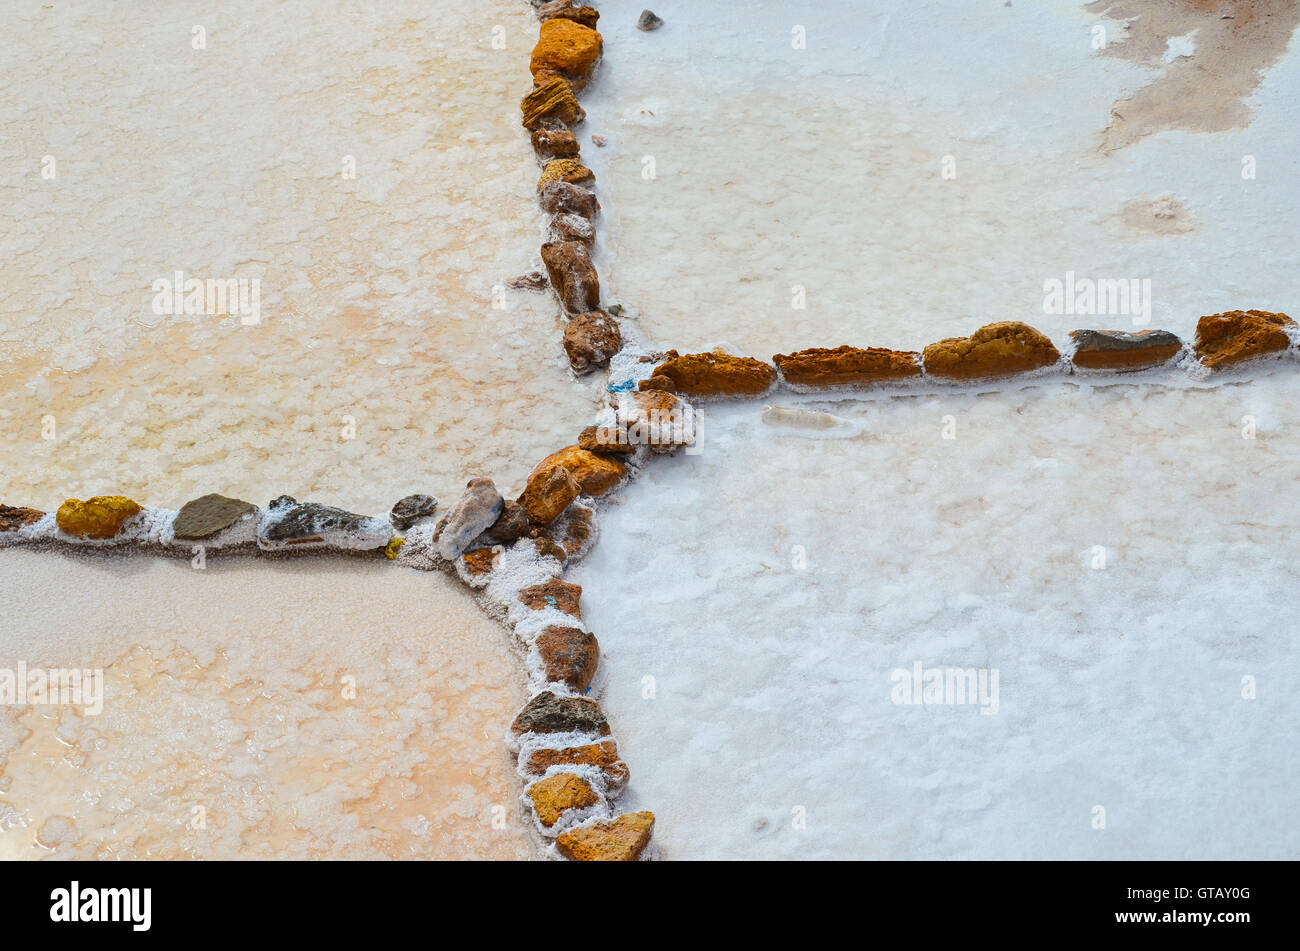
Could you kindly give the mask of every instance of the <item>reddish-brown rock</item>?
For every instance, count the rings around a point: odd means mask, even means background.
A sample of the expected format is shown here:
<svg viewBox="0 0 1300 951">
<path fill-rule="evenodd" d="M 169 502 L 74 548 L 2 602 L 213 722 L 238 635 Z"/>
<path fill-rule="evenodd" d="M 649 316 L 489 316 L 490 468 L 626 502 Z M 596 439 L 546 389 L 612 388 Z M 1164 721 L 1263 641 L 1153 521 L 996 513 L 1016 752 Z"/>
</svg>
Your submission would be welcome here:
<svg viewBox="0 0 1300 951">
<path fill-rule="evenodd" d="M 1166 363 L 1182 349 L 1182 341 L 1171 332 L 1160 330 L 1144 330 L 1139 332 L 1083 329 L 1070 332 L 1070 336 L 1076 346 L 1071 359 L 1075 365 L 1084 369 L 1122 371 L 1147 369 Z"/>
<path fill-rule="evenodd" d="M 584 187 L 561 181 L 554 181 L 547 184 L 539 193 L 539 201 L 543 209 L 550 214 L 575 214 L 591 220 L 599 211 L 599 203 L 594 193 Z"/>
<path fill-rule="evenodd" d="M 737 357 L 718 351 L 711 353 L 700 353 L 677 356 L 656 367 L 651 378 L 664 377 L 671 381 L 671 391 L 690 396 L 750 396 L 764 394 L 775 381 L 777 371 L 770 365 L 750 357 Z M 663 389 L 661 385 L 647 385 L 647 381 L 641 381 L 640 390 Z"/>
<path fill-rule="evenodd" d="M 556 519 L 580 493 L 581 489 L 577 481 L 563 465 L 554 465 L 535 470 L 530 476 L 525 488 L 518 501 L 532 523 L 538 525 L 548 525 Z"/>
<path fill-rule="evenodd" d="M 566 129 L 547 129 L 543 128 L 532 132 L 531 142 L 536 154 L 540 159 L 547 160 L 554 158 L 570 158 L 578 156 L 580 152 L 580 146 L 578 140 L 572 132 Z"/>
<path fill-rule="evenodd" d="M 580 600 L 582 590 L 581 586 L 557 579 L 553 579 L 544 583 L 521 589 L 519 601 L 533 610 L 542 610 L 551 607 L 575 617 L 581 619 Z"/>
<path fill-rule="evenodd" d="M 625 440 L 619 440 L 619 431 L 614 427 L 607 427 L 587 426 L 579 433 L 578 446 L 583 449 L 594 452 L 622 454 L 631 454 L 635 452 L 636 446 Z"/>
<path fill-rule="evenodd" d="M 565 812 L 571 809 L 583 809 L 599 804 L 603 799 L 587 781 L 576 775 L 568 773 L 559 773 L 531 784 L 527 791 L 537 817 L 542 826 L 549 829 L 557 823 Z"/>
<path fill-rule="evenodd" d="M 564 857 L 574 861 L 635 861 L 640 857 L 650 840 L 655 820 L 652 812 L 644 811 L 625 814 L 610 822 L 597 822 L 565 832 L 556 838 L 556 849 Z"/>
<path fill-rule="evenodd" d="M 552 0 L 538 8 L 537 13 L 538 19 L 543 21 L 557 18 L 570 19 L 592 29 L 595 28 L 600 15 L 596 9 L 587 5 L 581 5 L 571 0 Z"/>
<path fill-rule="evenodd" d="M 541 72 L 557 73 L 569 80 L 574 91 L 580 91 L 585 86 L 600 58 L 602 51 L 602 38 L 599 32 L 574 20 L 556 17 L 542 22 L 537 43 L 530 58 L 530 69 L 535 77 Z"/>
<path fill-rule="evenodd" d="M 538 749 L 529 754 L 524 764 L 525 771 L 532 775 L 542 775 L 553 765 L 587 765 L 599 770 L 605 778 L 610 793 L 616 793 L 626 786 L 630 775 L 627 764 L 619 758 L 616 743 L 611 739 L 599 743 L 559 749 Z"/>
<path fill-rule="evenodd" d="M 1290 339 L 1286 331 L 1295 329 L 1296 323 L 1286 314 L 1252 310 L 1230 312 L 1200 317 L 1193 349 L 1203 365 L 1212 370 L 1218 370 L 1284 351 L 1290 346 Z"/>
<path fill-rule="evenodd" d="M 600 288 L 598 275 L 592 263 L 586 246 L 576 240 L 544 243 L 541 248 L 541 254 L 550 279 L 565 310 L 572 314 L 579 314 L 599 308 Z"/>
<path fill-rule="evenodd" d="M 5 505 L 0 505 L 0 532 L 16 531 L 26 525 L 34 523 L 44 516 L 45 512 L 25 507 L 17 507 Z"/>
<path fill-rule="evenodd" d="M 856 348 L 845 345 L 833 349 L 817 348 L 804 349 L 790 354 L 776 354 L 773 359 L 787 382 L 794 384 L 820 386 L 860 386 L 919 377 L 921 373 L 920 353 L 879 348 Z"/>
<path fill-rule="evenodd" d="M 604 311 L 595 310 L 576 315 L 568 322 L 563 337 L 563 345 L 574 372 L 580 374 L 588 372 L 606 364 L 613 355 L 617 354 L 622 345 L 621 331 L 616 320 Z"/>
<path fill-rule="evenodd" d="M 600 496 L 617 485 L 626 473 L 626 466 L 617 460 L 586 450 L 574 445 L 555 452 L 543 459 L 533 471 L 556 465 L 564 465 L 578 482 L 584 495 Z"/>
<path fill-rule="evenodd" d="M 575 214 L 569 213 L 554 216 L 549 225 L 549 234 L 552 241 L 578 241 L 590 248 L 594 243 L 596 234 L 594 225 L 591 220 Z"/>
<path fill-rule="evenodd" d="M 590 684 L 597 668 L 599 657 L 599 646 L 595 636 L 577 628 L 552 625 L 544 629 L 535 642 L 548 681 L 562 683 L 579 692 L 583 692 Z"/>
<path fill-rule="evenodd" d="M 1035 329 L 1021 322 L 1003 321 L 981 327 L 969 337 L 943 339 L 926 347 L 923 353 L 924 372 L 927 376 L 957 381 L 993 379 L 1032 371 L 1057 363 L 1061 356 L 1050 339 Z"/>
<path fill-rule="evenodd" d="M 522 125 L 531 130 L 541 128 L 548 120 L 574 126 L 585 119 L 585 112 L 578 103 L 569 84 L 561 77 L 552 77 L 539 84 L 521 99 Z"/>
</svg>

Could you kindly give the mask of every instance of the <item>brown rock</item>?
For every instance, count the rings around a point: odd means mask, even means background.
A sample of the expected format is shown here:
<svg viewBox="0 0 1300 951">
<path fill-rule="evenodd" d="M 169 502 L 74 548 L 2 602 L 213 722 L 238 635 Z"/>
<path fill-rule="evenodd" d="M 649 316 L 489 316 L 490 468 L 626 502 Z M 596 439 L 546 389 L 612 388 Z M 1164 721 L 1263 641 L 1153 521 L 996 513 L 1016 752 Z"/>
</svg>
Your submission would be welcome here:
<svg viewBox="0 0 1300 951">
<path fill-rule="evenodd" d="M 788 383 L 821 386 L 853 385 L 858 386 L 917 377 L 921 376 L 920 353 L 879 348 L 856 348 L 844 345 L 833 349 L 815 348 L 801 350 L 791 354 L 777 354 L 773 359 Z"/>
<path fill-rule="evenodd" d="M 611 733 L 608 723 L 598 704 L 585 698 L 559 696 L 550 691 L 543 691 L 532 698 L 512 723 L 511 730 L 513 735 L 520 736 L 526 733 L 592 733 L 606 737 Z"/>
<path fill-rule="evenodd" d="M 554 158 L 547 162 L 539 179 L 537 188 L 539 192 L 548 184 L 553 181 L 563 181 L 577 185 L 594 185 L 595 177 L 592 171 L 575 158 Z"/>
<path fill-rule="evenodd" d="M 497 545 L 508 545 L 529 534 L 532 526 L 525 511 L 516 501 L 504 501 L 502 513 L 492 525 L 469 544 L 471 548 L 490 547 Z"/>
<path fill-rule="evenodd" d="M 574 241 L 544 243 L 541 248 L 541 254 L 549 276 L 564 309 L 571 314 L 578 314 L 597 309 L 599 305 L 600 291 L 599 279 L 586 247 L 580 242 Z"/>
<path fill-rule="evenodd" d="M 572 557 L 584 551 L 592 536 L 594 529 L 594 517 L 592 509 L 581 506 L 570 506 L 565 515 L 559 540 L 568 557 Z"/>
<path fill-rule="evenodd" d="M 539 33 L 539 39 L 530 59 L 530 70 L 536 76 L 541 70 L 561 74 L 570 81 L 574 90 L 579 91 L 585 86 L 600 58 L 602 51 L 602 38 L 599 32 L 574 20 L 561 18 L 543 20 Z"/>
<path fill-rule="evenodd" d="M 573 627 L 552 626 L 546 627 L 536 640 L 537 651 L 543 663 L 548 681 L 562 683 L 579 692 L 583 692 L 590 684 L 595 674 L 599 658 L 599 645 L 594 635 Z"/>
<path fill-rule="evenodd" d="M 107 539 L 115 536 L 124 522 L 142 510 L 139 504 L 124 496 L 98 496 L 85 500 L 67 499 L 56 512 L 57 526 L 66 534 L 95 539 Z"/>
<path fill-rule="evenodd" d="M 1088 369 L 1124 371 L 1151 368 L 1167 362 L 1182 349 L 1182 341 L 1171 332 L 1160 330 L 1144 330 L 1136 333 L 1116 330 L 1098 330 L 1084 329 L 1072 331 L 1070 336 L 1077 346 L 1071 360 L 1076 366 Z"/>
<path fill-rule="evenodd" d="M 595 243 L 595 226 L 589 219 L 571 213 L 557 215 L 550 221 L 549 230 L 551 239 L 555 241 L 579 241 L 589 248 Z"/>
<path fill-rule="evenodd" d="M 567 560 L 568 554 L 564 547 L 558 543 L 542 530 L 538 529 L 539 534 L 534 536 L 533 541 L 538 554 L 542 557 L 552 557 L 563 563 Z"/>
<path fill-rule="evenodd" d="M 585 112 L 578 103 L 568 83 L 562 78 L 554 77 L 538 85 L 521 99 L 522 123 L 524 127 L 533 130 L 540 128 L 546 120 L 552 120 L 568 125 L 577 125 L 585 119 Z"/>
<path fill-rule="evenodd" d="M 594 30 L 600 15 L 596 9 L 590 6 L 580 5 L 571 0 L 553 0 L 538 7 L 537 14 L 539 20 L 546 20 L 558 18 L 570 19 Z"/>
<path fill-rule="evenodd" d="M 508 286 L 515 289 L 542 290 L 550 285 L 547 276 L 539 271 L 532 271 L 506 281 Z"/>
<path fill-rule="evenodd" d="M 533 132 L 531 136 L 532 145 L 538 157 L 544 160 L 555 158 L 567 158 L 579 156 L 580 148 L 578 141 L 572 132 L 566 129 L 546 129 L 542 128 Z"/>
<path fill-rule="evenodd" d="M 463 558 L 467 573 L 472 576 L 479 576 L 489 573 L 493 568 L 499 552 L 491 548 L 483 548 L 464 552 Z"/>
<path fill-rule="evenodd" d="M 1060 353 L 1044 334 L 1021 322 L 1003 321 L 981 327 L 969 337 L 944 339 L 926 347 L 923 353 L 924 372 L 927 376 L 958 381 L 991 379 L 1023 373 L 1051 365 L 1059 361 Z"/>
<path fill-rule="evenodd" d="M 1286 350 L 1291 345 L 1286 330 L 1295 328 L 1295 322 L 1286 314 L 1251 310 L 1229 312 L 1201 317 L 1198 322 L 1194 349 L 1202 364 L 1212 370 L 1218 370 Z"/>
<path fill-rule="evenodd" d="M 603 311 L 594 310 L 576 315 L 568 322 L 563 337 L 563 344 L 574 372 L 580 374 L 592 371 L 597 367 L 605 365 L 613 355 L 617 354 L 622 344 L 621 331 L 616 320 Z"/>
<path fill-rule="evenodd" d="M 626 473 L 626 466 L 619 461 L 589 451 L 574 445 L 551 454 L 540 462 L 534 471 L 553 465 L 563 465 L 578 482 L 584 495 L 600 496 L 617 485 Z"/>
<path fill-rule="evenodd" d="M 213 493 L 190 501 L 182 506 L 173 525 L 174 538 L 184 540 L 200 540 L 211 536 L 229 527 L 246 516 L 256 512 L 256 506 L 251 503 Z"/>
<path fill-rule="evenodd" d="M 550 606 L 581 620 L 580 599 L 582 589 L 580 585 L 565 582 L 559 579 L 553 579 L 549 581 L 522 589 L 520 593 L 520 602 L 531 609 L 540 610 Z"/>
<path fill-rule="evenodd" d="M 643 392 L 648 391 L 654 391 L 671 392 L 675 389 L 676 385 L 673 379 L 666 375 L 656 373 L 647 379 L 640 381 L 639 386 L 639 390 Z"/>
<path fill-rule="evenodd" d="M 533 523 L 537 525 L 548 525 L 556 519 L 580 493 L 581 489 L 577 481 L 563 465 L 553 465 L 534 471 L 530 476 L 523 492 L 519 497 L 518 502 Z"/>
<path fill-rule="evenodd" d="M 0 505 L 0 532 L 16 531 L 26 525 L 34 523 L 44 516 L 44 512 L 30 508 Z"/>
<path fill-rule="evenodd" d="M 599 204 L 595 194 L 586 188 L 561 181 L 554 181 L 544 186 L 538 198 L 543 210 L 551 214 L 575 214 L 588 219 L 594 218 L 599 211 Z"/>
<path fill-rule="evenodd" d="M 531 784 L 527 792 L 539 821 L 545 828 L 552 828 L 565 812 L 570 809 L 581 809 L 596 805 L 602 801 L 602 797 L 581 777 L 567 773 L 559 773 Z"/>
<path fill-rule="evenodd" d="M 597 769 L 604 775 L 610 792 L 616 793 L 626 786 L 630 774 L 626 763 L 619 758 L 616 743 L 611 739 L 600 743 L 559 749 L 539 749 L 532 752 L 524 765 L 525 772 L 534 775 L 542 775 L 553 765 L 587 765 Z"/>
<path fill-rule="evenodd" d="M 665 389 L 662 385 L 653 382 L 655 377 L 666 377 L 672 384 L 666 389 L 692 396 L 715 396 L 758 395 L 767 391 L 775 380 L 776 372 L 772 366 L 752 358 L 733 356 L 716 350 L 712 353 L 697 353 L 674 357 L 656 368 L 650 381 L 641 381 L 640 390 Z"/>
<path fill-rule="evenodd" d="M 615 428 L 588 426 L 581 431 L 578 440 L 578 446 L 588 451 L 621 454 L 633 454 L 637 448 L 628 441 L 620 441 L 619 436 L 619 431 Z"/>
<path fill-rule="evenodd" d="M 635 861 L 640 857 L 650 840 L 654 824 L 654 815 L 650 811 L 624 814 L 611 822 L 597 822 L 562 833 L 556 840 L 556 849 L 564 857 L 574 861 Z"/>
</svg>

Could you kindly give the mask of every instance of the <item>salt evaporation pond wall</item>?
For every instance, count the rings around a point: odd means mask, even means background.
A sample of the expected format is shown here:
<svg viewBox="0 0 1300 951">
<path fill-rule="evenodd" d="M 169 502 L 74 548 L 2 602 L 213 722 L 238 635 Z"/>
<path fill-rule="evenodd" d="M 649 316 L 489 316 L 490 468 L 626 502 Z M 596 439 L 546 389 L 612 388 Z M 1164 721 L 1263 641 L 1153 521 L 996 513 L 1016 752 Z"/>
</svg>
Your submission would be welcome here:
<svg viewBox="0 0 1300 951">
<path fill-rule="evenodd" d="M 73 706 L 0 706 L 0 858 L 162 859 L 175 858 L 527 859 L 541 849 L 518 804 L 519 783 L 501 739 L 505 726 L 526 698 L 521 661 L 506 632 L 484 616 L 458 584 L 442 575 L 394 568 L 390 563 L 308 557 L 286 560 L 244 557 L 210 558 L 201 572 L 182 559 L 0 549 L 0 582 L 6 591 L 3 666 L 103 668 L 103 710 L 95 716 Z"/>
<path fill-rule="evenodd" d="M 724 0 L 675 8 L 660 31 L 642 35 L 633 27 L 640 4 L 613 0 L 600 8 L 607 53 L 600 80 L 584 98 L 591 128 L 609 138 L 608 148 L 583 151 L 600 185 L 608 294 L 631 307 L 646 338 L 687 353 L 724 343 L 760 359 L 802 347 L 850 345 L 913 348 L 998 320 L 1026 320 L 1058 340 L 1088 321 L 1043 313 L 1043 281 L 1075 272 L 1082 278 L 1150 278 L 1154 299 L 1150 325 L 1189 335 L 1198 316 L 1241 307 L 1293 309 L 1300 253 L 1294 224 L 1300 214 L 1300 59 L 1293 52 L 1269 67 L 1247 103 L 1254 116 L 1247 127 L 1214 135 L 1166 130 L 1123 148 L 1100 151 L 1116 100 L 1162 77 L 1160 72 L 1093 51 L 1093 27 L 1103 25 L 1117 48 L 1123 25 L 1071 0 L 974 4 L 959 0 L 754 4 Z M 1216 101 L 1215 70 L 1204 71 L 1204 101 Z M 1255 179 L 1241 177 L 1247 154 L 1257 162 Z M 806 49 L 791 48 L 796 26 L 805 30 Z M 956 178 L 942 178 L 944 156 L 952 156 Z M 1248 46 L 1231 51 L 1243 63 L 1258 54 Z M 792 308 L 796 285 L 805 293 L 805 309 Z M 1277 29 L 1286 31 L 1295 20 L 1276 14 Z M 1131 330 L 1128 315 L 1109 320 Z"/>
<path fill-rule="evenodd" d="M 118 491 L 166 508 L 213 490 L 265 504 L 282 492 L 376 514 L 414 490 L 448 497 L 472 475 L 489 474 L 505 486 L 521 483 L 531 463 L 564 443 L 590 408 L 596 383 L 574 383 L 562 347 L 556 306 L 550 296 L 507 289 L 494 310 L 493 287 L 537 266 L 543 219 L 535 204 L 536 167 L 517 114 L 537 25 L 530 5 L 520 2 L 323 4 L 300 0 L 236 3 L 127 5 L 110 13 L 96 4 L 4 4 L 0 27 L 10 39 L 0 51 L 8 95 L 0 106 L 0 257 L 6 262 L 0 294 L 0 425 L 6 433 L 0 489 L 5 503 L 52 508 L 64 499 Z M 259 278 L 261 324 L 246 327 L 234 316 L 153 314 L 152 282 L 179 270 L 194 278 Z M 194 26 L 206 29 L 206 50 L 191 48 Z M 343 177 L 345 156 L 355 158 L 356 178 Z M 45 417 L 53 418 L 57 439 L 43 439 Z M 41 178 L 47 154 L 58 177 Z"/>
<path fill-rule="evenodd" d="M 757 404 L 707 409 L 701 454 L 655 465 L 606 517 L 600 545 L 570 579 L 584 585 L 584 614 L 607 654 L 606 708 L 633 776 L 625 807 L 657 810 L 656 839 L 665 858 L 1287 858 L 1300 851 L 1292 815 L 1299 770 L 1291 753 L 1300 707 L 1288 677 L 1300 667 L 1297 544 L 1291 515 L 1300 454 L 1293 430 L 1300 376 L 1293 364 L 1273 375 L 1203 390 L 1120 385 L 1097 389 L 1057 383 L 1021 391 L 802 404 L 838 415 L 857 435 L 827 439 L 764 424 Z M 972 705 L 895 705 L 891 674 L 924 666 L 999 670 L 998 713 L 984 716 Z M 1257 699 L 1242 699 L 1244 677 L 1257 678 Z M 1246 415 L 1256 418 L 1256 439 L 1242 438 Z M 1096 806 L 1105 807 L 1106 830 L 1093 829 Z"/>
</svg>

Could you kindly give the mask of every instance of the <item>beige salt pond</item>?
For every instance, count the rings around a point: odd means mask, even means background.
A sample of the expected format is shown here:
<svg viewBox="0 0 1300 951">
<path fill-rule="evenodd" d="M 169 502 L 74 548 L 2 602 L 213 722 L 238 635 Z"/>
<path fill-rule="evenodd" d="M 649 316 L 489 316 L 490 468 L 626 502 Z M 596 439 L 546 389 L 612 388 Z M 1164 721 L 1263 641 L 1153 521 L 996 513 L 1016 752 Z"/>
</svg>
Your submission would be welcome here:
<svg viewBox="0 0 1300 951">
<path fill-rule="evenodd" d="M 179 558 L 0 549 L 0 583 L 7 592 L 3 666 L 104 668 L 103 712 L 91 716 L 74 707 L 0 706 L 0 859 L 51 857 L 112 859 L 231 858 L 454 858 L 525 859 L 540 856 L 539 845 L 519 805 L 520 784 L 501 737 L 526 695 L 521 665 L 506 631 L 487 619 L 458 584 L 440 574 L 411 571 L 381 559 L 210 557 L 202 571 Z"/>
</svg>

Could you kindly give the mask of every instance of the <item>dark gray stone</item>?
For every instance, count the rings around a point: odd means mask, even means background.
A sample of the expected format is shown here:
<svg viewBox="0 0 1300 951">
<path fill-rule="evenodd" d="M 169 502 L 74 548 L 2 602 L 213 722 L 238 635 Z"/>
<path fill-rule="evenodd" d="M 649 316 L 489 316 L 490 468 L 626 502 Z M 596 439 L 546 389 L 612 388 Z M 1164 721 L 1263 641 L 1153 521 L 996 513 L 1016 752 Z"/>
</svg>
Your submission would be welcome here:
<svg viewBox="0 0 1300 951">
<path fill-rule="evenodd" d="M 637 29 L 645 32 L 656 30 L 664 24 L 664 20 L 648 9 L 643 9 L 639 17 L 636 25 Z"/>
<path fill-rule="evenodd" d="M 599 706 L 594 701 L 576 697 L 560 697 L 548 690 L 533 697 L 516 718 L 511 727 L 512 733 L 517 736 L 530 732 L 545 733 L 579 732 L 609 735 L 611 731 L 607 721 Z"/>
<path fill-rule="evenodd" d="M 259 543 L 269 543 L 269 547 L 289 546 L 316 542 L 333 547 L 366 549 L 385 546 L 391 537 L 391 526 L 386 521 L 353 513 L 337 508 L 317 503 L 298 503 L 296 499 L 288 495 L 279 497 L 271 502 L 259 534 Z"/>
<path fill-rule="evenodd" d="M 390 519 L 396 528 L 404 531 L 416 522 L 419 518 L 430 515 L 436 510 L 438 502 L 435 497 L 422 494 L 411 494 L 395 503 L 390 512 Z"/>
</svg>

